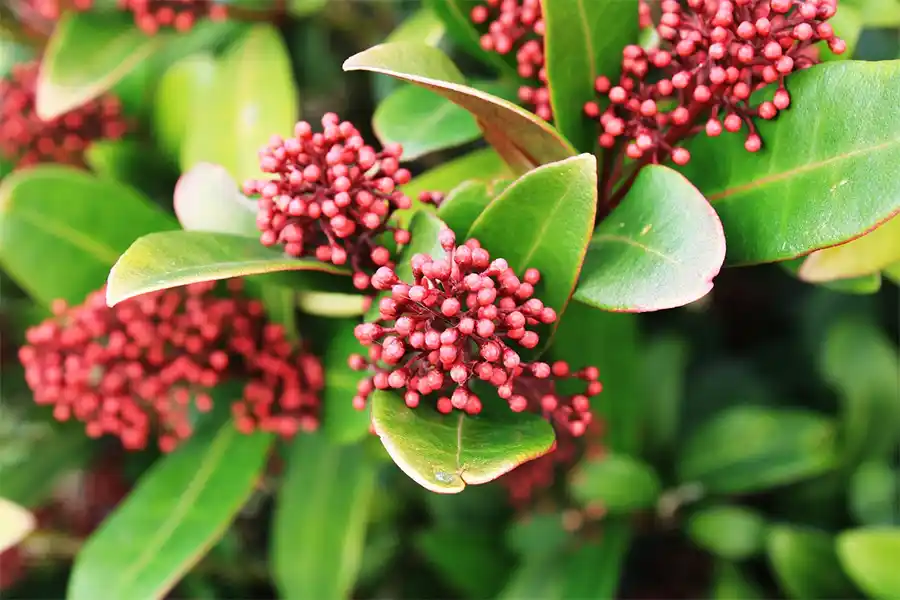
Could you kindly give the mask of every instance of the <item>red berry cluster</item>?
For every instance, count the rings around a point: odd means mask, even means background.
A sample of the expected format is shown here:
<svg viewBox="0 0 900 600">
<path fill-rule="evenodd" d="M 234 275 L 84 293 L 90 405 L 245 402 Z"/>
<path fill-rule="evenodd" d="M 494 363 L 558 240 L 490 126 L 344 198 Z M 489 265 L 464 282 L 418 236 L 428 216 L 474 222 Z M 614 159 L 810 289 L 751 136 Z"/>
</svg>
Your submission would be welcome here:
<svg viewBox="0 0 900 600">
<path fill-rule="evenodd" d="M 519 90 L 519 99 L 542 119 L 549 121 L 552 116 L 545 66 L 544 43 L 545 28 L 540 0 L 486 0 L 486 4 L 481 4 L 471 9 L 470 18 L 477 26 L 487 24 L 487 32 L 481 36 L 480 43 L 484 50 L 506 55 L 515 49 L 518 73 L 522 78 L 537 80 L 534 86 L 521 86 Z"/>
<path fill-rule="evenodd" d="M 70 9 L 78 12 L 89 11 L 93 6 L 94 0 L 30 0 L 26 5 L 33 10 L 42 18 L 51 21 L 57 20 L 61 15 L 64 10 Z"/>
<path fill-rule="evenodd" d="M 410 241 L 410 232 L 388 225 L 395 210 L 410 208 L 411 202 L 397 186 L 410 181 L 410 172 L 398 165 L 403 148 L 398 144 L 389 144 L 379 153 L 365 143 L 358 130 L 348 121 L 341 122 L 337 114 L 329 113 L 322 118 L 323 133 L 314 133 L 309 123 L 301 121 L 294 127 L 294 136 L 285 140 L 274 135 L 267 147 L 260 151 L 260 170 L 277 175 L 277 179 L 249 180 L 242 186 L 246 195 L 259 194 L 257 224 L 261 232 L 261 243 L 266 246 L 283 245 L 286 254 L 296 257 L 312 255 L 319 260 L 337 265 L 349 264 L 354 272 L 353 283 L 359 290 L 369 287 L 370 276 L 378 267 L 390 264 L 390 251 L 378 241 L 383 232 L 391 231 L 395 242 L 402 246 Z"/>
<path fill-rule="evenodd" d="M 373 389 L 405 389 L 404 400 L 409 407 L 417 407 L 422 397 L 437 392 L 437 410 L 445 415 L 455 409 L 478 415 L 483 402 L 469 387 L 478 379 L 491 385 L 515 413 L 529 409 L 530 398 L 559 427 L 579 437 L 591 421 L 588 398 L 601 392 L 597 368 L 589 367 L 572 373 L 567 363 L 524 362 L 510 342 L 531 350 L 539 344 L 539 335 L 528 327 L 556 322 L 557 313 L 532 295 L 540 276 L 536 269 L 528 269 L 521 281 L 503 259 L 491 260 L 488 252 L 474 239 L 456 247 L 454 233 L 447 228 L 440 233 L 440 242 L 447 258 L 435 259 L 419 253 L 412 258 L 413 285 L 404 284 L 390 267 L 381 267 L 372 278 L 373 288 L 392 292 L 379 301 L 380 319 L 357 326 L 355 336 L 368 349 L 369 359 L 355 353 L 348 362 L 356 370 L 374 369 L 374 376 L 361 381 L 353 405 L 363 410 Z M 556 393 L 555 380 L 574 377 L 588 382 L 586 393 L 569 396 Z"/>
<path fill-rule="evenodd" d="M 134 16 L 135 24 L 148 35 L 156 34 L 161 28 L 173 28 L 177 31 L 184 32 L 189 31 L 198 20 L 205 18 L 215 21 L 225 20 L 227 16 L 227 10 L 225 6 L 212 0 L 119 0 L 119 6 L 124 10 L 132 12 Z"/>
<path fill-rule="evenodd" d="M 35 109 L 35 91 L 40 62 L 35 61 L 15 65 L 8 78 L 0 80 L 0 156 L 21 167 L 47 162 L 83 166 L 83 152 L 92 141 L 103 139 L 119 139 L 126 133 L 127 127 L 118 99 L 112 96 L 103 96 L 50 121 L 40 120 Z"/>
<path fill-rule="evenodd" d="M 660 20 L 656 28 L 660 38 L 660 48 L 647 50 L 633 44 L 624 49 L 621 78 L 615 87 L 605 76 L 596 80 L 596 90 L 609 98 L 610 106 L 601 114 L 598 102 L 588 102 L 583 109 L 588 116 L 599 120 L 602 130 L 598 141 L 603 148 L 613 148 L 621 138 L 626 140 L 625 153 L 630 158 L 660 163 L 670 156 L 676 164 L 685 165 L 691 157 L 687 149 L 676 145 L 705 128 L 694 125 L 705 121 L 706 135 L 719 136 L 723 130 L 736 133 L 746 126 L 748 133 L 744 147 L 752 153 L 762 146 L 753 118 L 771 119 L 790 105 L 790 97 L 784 85 L 784 78 L 794 71 L 811 67 L 816 61 L 814 44 L 824 40 L 833 52 L 840 54 L 846 50 L 846 43 L 836 37 L 828 21 L 836 12 L 836 0 L 688 0 L 685 8 L 676 0 L 663 0 Z M 750 98 L 753 92 L 775 82 L 779 84 L 773 100 L 751 105 Z"/>
<path fill-rule="evenodd" d="M 107 433 L 118 437 L 126 449 L 144 449 L 152 434 L 158 434 L 159 449 L 168 452 L 192 433 L 191 406 L 204 413 L 213 407 L 208 390 L 231 376 L 248 378 L 242 399 L 232 405 L 238 429 L 246 434 L 258 429 L 286 435 L 317 428 L 319 408 L 318 392 L 323 386 L 323 373 L 317 359 L 293 348 L 280 325 L 267 324 L 261 303 L 240 297 L 240 280 L 229 281 L 227 298 L 214 294 L 214 281 L 142 295 L 108 308 L 103 289 L 89 295 L 83 304 L 69 309 L 61 300 L 54 305 L 54 317 L 27 331 L 27 343 L 18 353 L 37 404 L 52 405 L 54 418 L 63 421 L 74 418 L 85 423 L 88 436 L 95 438 Z"/>
<path fill-rule="evenodd" d="M 639 27 L 641 30 L 653 27 L 651 8 L 647 0 L 639 0 Z"/>
</svg>

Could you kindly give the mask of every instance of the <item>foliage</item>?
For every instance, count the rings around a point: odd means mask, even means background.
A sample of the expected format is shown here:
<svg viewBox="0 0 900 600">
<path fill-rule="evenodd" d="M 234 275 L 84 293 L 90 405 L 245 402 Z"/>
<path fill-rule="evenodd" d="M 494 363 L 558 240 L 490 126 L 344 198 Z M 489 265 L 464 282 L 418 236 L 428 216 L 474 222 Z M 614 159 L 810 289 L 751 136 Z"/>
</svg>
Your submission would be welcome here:
<svg viewBox="0 0 900 600">
<path fill-rule="evenodd" d="M 900 595 L 898 319 L 900 160 L 900 12 L 890 0 L 688 0 L 331 0 L 23 0 L 0 7 L 0 553 L 0 591 L 22 598 L 525 598 L 895 598 Z"/>
</svg>

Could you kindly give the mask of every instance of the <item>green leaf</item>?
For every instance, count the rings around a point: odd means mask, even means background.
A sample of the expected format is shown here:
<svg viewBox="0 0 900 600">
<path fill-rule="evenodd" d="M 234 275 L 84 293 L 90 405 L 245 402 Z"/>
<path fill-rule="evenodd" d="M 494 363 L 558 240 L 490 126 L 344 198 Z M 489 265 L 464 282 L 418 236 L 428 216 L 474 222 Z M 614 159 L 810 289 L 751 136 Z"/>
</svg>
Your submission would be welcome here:
<svg viewBox="0 0 900 600">
<path fill-rule="evenodd" d="M 808 256 L 798 270 L 799 279 L 809 282 L 817 283 L 863 276 L 878 272 L 900 260 L 900 218 L 895 217 L 863 236 L 848 243 L 814 252 Z"/>
<path fill-rule="evenodd" d="M 6 78 L 15 64 L 27 62 L 32 59 L 34 55 L 34 49 L 0 35 L 0 78 Z"/>
<path fill-rule="evenodd" d="M 237 235 L 199 231 L 174 231 L 150 234 L 137 240 L 122 255 L 109 272 L 107 300 L 111 306 L 132 297 L 153 291 L 185 285 L 192 283 L 291 270 L 309 270 L 335 274 L 348 274 L 344 269 L 315 260 L 290 257 L 273 249 L 264 247 L 255 239 Z"/>
<path fill-rule="evenodd" d="M 362 70 L 389 75 L 435 91 L 471 112 L 477 119 L 486 139 L 513 169 L 520 174 L 540 165 L 574 156 L 574 149 L 556 130 L 536 116 L 508 101 L 465 85 L 465 80 L 454 64 L 440 50 L 421 44 L 409 43 L 380 44 L 346 59 L 343 67 L 345 71 Z"/>
<path fill-rule="evenodd" d="M 838 393 L 842 408 L 841 429 L 841 451 L 844 461 L 851 466 L 869 458 L 889 457 L 893 453 L 900 434 L 900 380 L 897 376 L 898 354 L 896 347 L 880 330 L 867 322 L 850 317 L 832 324 L 827 330 L 820 358 L 820 369 L 824 379 Z"/>
<path fill-rule="evenodd" d="M 357 393 L 357 385 L 367 374 L 351 370 L 348 364 L 348 358 L 350 354 L 361 352 L 362 348 L 354 334 L 357 321 L 343 320 L 333 324 L 327 332 L 329 341 L 323 357 L 325 380 L 322 400 L 324 413 L 323 430 L 332 442 L 339 444 L 356 442 L 365 437 L 368 433 L 371 420 L 369 410 L 358 410 L 353 407 L 352 399 Z"/>
<path fill-rule="evenodd" d="M 359 445 L 342 447 L 331 444 L 323 433 L 297 436 L 292 443 L 286 474 L 277 498 L 272 529 L 272 555 L 273 577 L 283 598 L 302 599 L 309 598 L 334 599 L 350 597 L 361 562 L 371 501 L 375 487 L 376 470 Z"/>
<path fill-rule="evenodd" d="M 7 499 L 0 497 L 0 554 L 16 545 L 35 529 L 37 523 L 34 515 L 26 509 Z"/>
<path fill-rule="evenodd" d="M 623 48 L 628 44 L 638 42 L 638 0 L 543 0 L 541 4 L 546 31 L 544 39 L 544 52 L 546 59 L 546 69 L 554 122 L 561 133 L 580 151 L 593 152 L 596 142 L 596 126 L 584 113 L 583 108 L 586 102 L 598 100 L 594 85 L 596 77 L 604 74 L 614 81 L 620 69 Z"/>
<path fill-rule="evenodd" d="M 191 116 L 191 124 L 183 144 L 180 163 L 183 171 L 187 171 L 201 161 L 223 165 L 237 181 L 263 176 L 259 166 L 258 150 L 267 144 L 273 134 L 286 135 L 291 133 L 299 113 L 299 94 L 292 75 L 290 57 L 277 29 L 267 23 L 253 26 L 217 63 L 210 94 Z"/>
<path fill-rule="evenodd" d="M 368 300 L 366 296 L 358 294 L 350 294 L 320 291 L 300 291 L 297 295 L 297 306 L 301 311 L 311 315 L 334 318 L 353 317 L 365 314 Z"/>
<path fill-rule="evenodd" d="M 594 600 L 612 600 L 619 597 L 618 592 L 632 538 L 631 528 L 627 521 L 616 518 L 605 521 L 600 541 L 588 541 L 566 557 L 564 569 L 564 588 L 561 597 L 566 599 L 579 598 L 590 598 Z M 531 597 L 528 593 L 521 598 Z"/>
<path fill-rule="evenodd" d="M 493 197 L 486 182 L 470 180 L 464 182 L 455 188 L 446 196 L 438 210 L 438 215 L 451 230 L 461 239 L 465 238 L 467 233 L 473 224 L 492 201 Z"/>
<path fill-rule="evenodd" d="M 767 524 L 763 515 L 744 507 L 722 505 L 702 509 L 691 515 L 686 526 L 686 530 L 692 541 L 699 546 L 723 558 L 736 561 L 746 559 L 760 552 L 763 548 Z"/>
<path fill-rule="evenodd" d="M 550 557 L 562 552 L 572 539 L 572 535 L 564 526 L 564 518 L 561 512 L 529 514 L 513 523 L 507 528 L 506 535 L 507 546 L 522 558 L 543 557 Z"/>
<path fill-rule="evenodd" d="M 103 140 L 94 142 L 86 149 L 84 157 L 87 164 L 98 176 L 114 180 L 131 185 L 154 198 L 164 198 L 171 195 L 174 176 L 165 160 L 148 144 L 132 140 Z"/>
<path fill-rule="evenodd" d="M 549 451 L 554 441 L 553 430 L 549 423 L 539 416 L 528 413 L 515 413 L 501 406 L 494 415 L 483 414 L 473 417 L 460 414 L 442 415 L 426 404 L 414 409 L 408 407 L 399 395 L 377 391 L 372 398 L 372 423 L 386 450 L 397 465 L 412 479 L 429 491 L 440 493 L 459 493 L 468 485 L 476 485 L 489 482 L 508 472 L 520 464 L 541 456 Z"/>
<path fill-rule="evenodd" d="M 67 596 L 71 600 L 94 600 L 98 598 L 127 598 L 137 600 L 163 597 L 223 534 L 241 507 L 251 495 L 264 468 L 273 436 L 263 434 L 243 435 L 238 432 L 230 420 L 216 427 L 199 431 L 187 444 L 159 460 L 141 478 L 136 487 L 90 538 L 75 559 Z"/>
<path fill-rule="evenodd" d="M 432 191 L 444 193 L 448 193 L 462 183 L 469 180 L 488 182 L 501 177 L 505 177 L 511 174 L 508 168 L 496 152 L 491 149 L 481 149 L 469 153 L 431 169 L 414 178 L 407 184 L 403 186 L 403 192 L 412 199 L 418 198 L 419 194 L 424 191 Z M 419 203 L 414 203 L 415 208 Z"/>
<path fill-rule="evenodd" d="M 185 139 L 193 122 L 193 116 L 207 110 L 209 100 L 214 93 L 213 88 L 216 71 L 216 62 L 211 54 L 204 53 L 188 56 L 170 66 L 164 73 L 158 83 L 154 100 L 152 122 L 153 131 L 156 142 L 172 163 L 178 164 Z"/>
<path fill-rule="evenodd" d="M 256 224 L 257 203 L 243 195 L 240 191 L 237 184 L 224 167 L 208 163 L 199 163 L 179 179 L 174 191 L 174 211 L 184 230 L 217 232 L 251 237 L 255 239 L 259 237 L 259 230 Z"/>
<path fill-rule="evenodd" d="M 43 58 L 36 88 L 35 110 L 43 120 L 52 120 L 100 96 L 159 48 L 167 36 L 148 36 L 135 26 L 132 14 L 116 12 L 70 12 L 65 13 L 56 24 Z"/>
<path fill-rule="evenodd" d="M 609 514 L 627 513 L 653 506 L 658 499 L 661 489 L 661 483 L 658 476 L 651 466 L 635 458 L 622 454 L 611 454 L 600 459 L 583 461 L 576 466 L 571 475 L 569 488 L 573 498 L 584 506 L 596 506 L 604 508 Z"/>
<path fill-rule="evenodd" d="M 757 123 L 765 148 L 757 154 L 745 152 L 740 134 L 711 138 L 699 136 L 691 146 L 692 160 L 684 171 L 708 198 L 720 216 L 728 241 L 729 264 L 751 264 L 783 260 L 848 241 L 865 233 L 900 210 L 900 181 L 888 175 L 900 159 L 900 113 L 882 108 L 900 104 L 900 89 L 890 83 L 900 78 L 900 60 L 879 62 L 843 61 L 829 63 L 792 75 L 786 82 L 793 104 L 775 120 Z"/>
<path fill-rule="evenodd" d="M 861 295 L 875 294 L 880 290 L 882 279 L 880 272 L 850 279 L 845 279 L 827 282 L 822 284 L 825 288 L 842 293 Z"/>
<path fill-rule="evenodd" d="M 648 407 L 645 412 L 644 435 L 648 453 L 659 457 L 671 456 L 677 444 L 681 414 L 683 407 L 686 371 L 689 358 L 689 348 L 686 340 L 673 334 L 655 338 L 643 352 L 643 379 L 646 391 L 645 396 Z"/>
<path fill-rule="evenodd" d="M 845 52 L 839 55 L 832 52 L 826 42 L 820 42 L 817 46 L 821 60 L 826 61 L 845 60 L 853 58 L 864 26 L 862 12 L 856 7 L 844 2 L 829 22 L 847 46 Z"/>
<path fill-rule="evenodd" d="M 809 411 L 748 406 L 738 406 L 721 412 L 699 428 L 687 441 L 677 461 L 678 481 L 700 483 L 709 493 L 720 494 L 748 493 L 809 478 L 826 472 L 836 466 L 835 427 L 831 420 L 819 414 Z"/>
<path fill-rule="evenodd" d="M 485 51 L 480 44 L 481 35 L 476 29 L 470 17 L 471 9 L 478 4 L 470 0 L 424 0 L 424 5 L 430 9 L 442 20 L 446 27 L 448 35 L 467 53 L 492 67 L 500 73 L 515 76 L 515 70 L 512 62 L 494 52 Z"/>
<path fill-rule="evenodd" d="M 842 9 L 847 6 L 855 8 L 860 11 L 862 20 L 866 26 L 874 28 L 888 28 L 900 26 L 900 6 L 893 0 L 845 0 Z"/>
<path fill-rule="evenodd" d="M 529 172 L 514 182 L 483 211 L 470 228 L 467 238 L 476 238 L 496 258 L 504 258 L 520 277 L 527 268 L 537 268 L 542 275 L 534 295 L 562 315 L 575 285 L 587 247 L 596 211 L 597 191 L 596 160 L 593 155 L 583 155 L 544 165 Z"/>
<path fill-rule="evenodd" d="M 687 179 L 667 167 L 651 165 L 643 169 L 623 201 L 595 230 L 586 259 L 582 277 L 574 297 L 578 300 L 600 309 L 627 312 L 645 312 L 678 307 L 704 297 L 713 287 L 713 279 L 719 272 L 725 257 L 725 242 L 720 221 L 703 196 Z"/>
<path fill-rule="evenodd" d="M 778 525 L 771 527 L 766 540 L 767 555 L 776 579 L 785 593 L 790 597 L 799 600 L 806 600 L 857 597 L 856 591 L 844 573 L 838 561 L 832 537 L 826 533 L 817 530 Z"/>
<path fill-rule="evenodd" d="M 244 293 L 252 297 L 258 297 L 264 306 L 268 322 L 282 325 L 285 330 L 285 337 L 292 342 L 298 342 L 300 337 L 297 325 L 296 308 L 296 298 L 297 294 L 292 288 L 275 285 L 259 285 L 259 280 L 250 280 L 254 283 L 244 289 Z"/>
<path fill-rule="evenodd" d="M 615 425 L 607 428 L 604 438 L 604 445 L 616 452 L 638 456 L 643 438 L 641 425 L 645 411 L 645 384 L 640 367 L 642 351 L 638 333 L 638 322 L 635 315 L 604 312 L 573 300 L 569 305 L 559 324 L 550 353 L 554 360 L 566 360 L 574 369 L 592 365 L 599 369 L 604 392 L 593 402 L 592 411 L 595 416 Z"/>
<path fill-rule="evenodd" d="M 426 6 L 419 9 L 397 26 L 384 41 L 389 43 L 400 42 L 417 42 L 426 44 L 430 46 L 437 46 L 444 37 L 445 29 L 444 23 L 440 19 L 431 9 Z"/>
<path fill-rule="evenodd" d="M 714 600 L 766 600 L 768 597 L 753 580 L 746 575 L 738 565 L 728 562 L 720 561 L 716 568 L 710 598 Z"/>
<path fill-rule="evenodd" d="M 859 466 L 850 479 L 848 487 L 848 498 L 849 510 L 856 522 L 862 525 L 900 525 L 900 503 L 896 502 L 900 494 L 900 472 L 894 469 L 885 461 L 870 461 Z"/>
<path fill-rule="evenodd" d="M 500 600 L 521 600 L 525 598 L 539 598 L 543 600 L 562 600 L 567 597 L 563 594 L 565 564 L 557 557 L 542 557 L 528 558 L 515 570 L 504 588 L 496 598 Z"/>
<path fill-rule="evenodd" d="M 435 570 L 440 578 L 465 598 L 493 598 L 502 588 L 506 581 L 509 569 L 513 566 L 513 558 L 498 541 L 497 536 L 491 531 L 449 527 L 424 530 L 415 536 L 414 545 L 418 552 Z"/>
<path fill-rule="evenodd" d="M 52 165 L 15 172 L 0 183 L 0 265 L 36 301 L 48 307 L 55 298 L 62 298 L 71 303 L 81 303 L 88 293 L 101 287 L 111 267 L 125 250 L 138 238 L 151 232 L 174 229 L 177 225 L 173 219 L 132 189 L 116 182 L 98 178 L 77 169 Z"/>
<path fill-rule="evenodd" d="M 396 90 L 377 106 L 373 118 L 372 127 L 382 144 L 399 143 L 403 146 L 403 161 L 411 161 L 437 150 L 456 147 L 480 138 L 481 132 L 475 119 L 469 112 L 429 89 L 405 84 Z"/>
<path fill-rule="evenodd" d="M 327 4 L 328 0 L 287 0 L 287 10 L 290 15 L 294 17 L 305 17 L 313 14 L 321 10 Z M 253 0 L 253 2 L 258 2 L 258 0 Z"/>
<path fill-rule="evenodd" d="M 900 261 L 899 261 L 887 267 L 884 271 L 884 276 L 897 285 L 900 286 Z"/>
<path fill-rule="evenodd" d="M 837 537 L 837 550 L 841 563 L 854 582 L 871 598 L 882 600 L 896 599 L 900 594 L 900 571 L 896 568 L 900 557 L 900 528 L 876 527 L 846 531 Z"/>
</svg>

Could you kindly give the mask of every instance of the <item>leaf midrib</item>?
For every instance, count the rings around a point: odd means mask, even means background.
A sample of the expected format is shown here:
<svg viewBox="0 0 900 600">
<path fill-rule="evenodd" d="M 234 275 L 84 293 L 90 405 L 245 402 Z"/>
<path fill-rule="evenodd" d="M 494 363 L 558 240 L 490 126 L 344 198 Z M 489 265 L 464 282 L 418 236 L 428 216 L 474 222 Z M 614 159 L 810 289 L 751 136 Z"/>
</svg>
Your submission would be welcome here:
<svg viewBox="0 0 900 600">
<path fill-rule="evenodd" d="M 594 236 L 591 242 L 591 247 L 595 246 L 599 242 L 607 241 L 620 242 L 640 249 L 655 255 L 659 257 L 665 261 L 678 266 L 685 266 L 681 262 L 674 258 L 669 256 L 658 250 L 627 237 L 613 234 L 599 234 Z"/>
<path fill-rule="evenodd" d="M 755 189 L 764 187 L 804 173 L 811 172 L 835 163 L 883 150 L 895 145 L 900 145 L 900 136 L 873 146 L 862 148 L 836 155 L 820 161 L 805 164 L 783 172 L 766 176 L 732 188 L 727 188 L 720 192 L 708 195 L 707 199 L 711 204 Z"/>
</svg>

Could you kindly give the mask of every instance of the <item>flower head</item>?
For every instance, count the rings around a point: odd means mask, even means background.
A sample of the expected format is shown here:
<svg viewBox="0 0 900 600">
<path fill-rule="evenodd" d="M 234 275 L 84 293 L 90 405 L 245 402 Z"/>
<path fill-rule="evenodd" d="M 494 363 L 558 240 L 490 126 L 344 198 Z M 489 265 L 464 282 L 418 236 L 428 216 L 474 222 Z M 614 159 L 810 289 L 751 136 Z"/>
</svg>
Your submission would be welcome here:
<svg viewBox="0 0 900 600">
<path fill-rule="evenodd" d="M 184 32 L 189 31 L 198 20 L 205 18 L 215 21 L 220 21 L 227 18 L 227 10 L 225 5 L 211 0 L 119 0 L 119 4 L 122 9 L 132 12 L 134 16 L 135 24 L 143 31 L 149 35 L 155 34 L 162 28 L 173 28 L 177 31 Z"/>
<path fill-rule="evenodd" d="M 478 379 L 495 388 L 497 396 L 507 402 L 511 411 L 522 412 L 532 405 L 575 436 L 581 435 L 591 420 L 588 397 L 601 392 L 597 369 L 592 367 L 572 372 L 567 363 L 525 362 L 515 347 L 533 349 L 541 342 L 534 326 L 556 322 L 556 312 L 533 295 L 541 274 L 536 269 L 528 269 L 520 281 L 504 259 L 491 260 L 489 253 L 474 239 L 456 247 L 454 233 L 446 228 L 439 236 L 447 257 L 436 259 L 420 253 L 411 259 L 414 281 L 410 284 L 401 281 L 391 267 L 381 267 L 372 278 L 374 288 L 391 292 L 379 301 L 380 317 L 376 322 L 360 324 L 355 331 L 357 339 L 369 349 L 367 359 L 358 354 L 350 357 L 350 366 L 356 370 L 372 369 L 375 375 L 361 382 L 353 405 L 364 409 L 368 395 L 375 389 L 402 389 L 407 406 L 416 407 L 424 396 L 437 393 L 437 411 L 447 414 L 455 409 L 478 415 L 487 398 L 479 398 L 470 388 Z M 567 396 L 556 392 L 555 380 L 577 378 L 587 382 L 587 393 Z"/>
<path fill-rule="evenodd" d="M 37 114 L 35 108 L 35 91 L 40 62 L 34 61 L 15 65 L 8 78 L 0 80 L 0 155 L 20 167 L 47 162 L 84 166 L 83 155 L 86 148 L 92 141 L 104 139 L 119 140 L 126 132 L 127 128 L 118 99 L 109 95 L 91 101 L 55 119 L 44 121 Z"/>
<path fill-rule="evenodd" d="M 828 21 L 836 13 L 836 0 L 689 0 L 685 8 L 676 0 L 662 0 L 662 14 L 656 29 L 660 39 L 660 48 L 647 50 L 633 44 L 623 50 L 622 74 L 616 86 L 603 76 L 596 80 L 596 90 L 609 99 L 609 107 L 601 114 L 598 103 L 588 102 L 584 113 L 599 120 L 602 132 L 598 139 L 601 147 L 612 148 L 621 139 L 626 141 L 626 156 L 658 163 L 669 157 L 677 164 L 685 164 L 690 158 L 688 151 L 677 144 L 700 130 L 710 136 L 747 129 L 745 148 L 752 153 L 758 151 L 762 144 L 753 119 L 771 119 L 790 105 L 790 97 L 784 83 L 786 75 L 817 63 L 816 43 L 824 41 L 833 52 L 840 54 L 846 50 L 845 42 L 837 37 Z M 774 83 L 779 84 L 773 98 L 757 104 L 751 103 L 751 93 Z"/>
<path fill-rule="evenodd" d="M 79 12 L 89 11 L 92 8 L 94 0 L 72 0 L 68 2 L 64 0 L 31 0 L 25 3 L 27 7 L 36 12 L 40 17 L 49 21 L 53 21 L 57 20 L 65 9 L 70 9 Z"/>
<path fill-rule="evenodd" d="M 36 403 L 53 406 L 53 417 L 62 421 L 74 418 L 85 423 L 87 435 L 95 438 L 108 433 L 119 438 L 126 449 L 143 449 L 152 435 L 157 435 L 160 449 L 168 452 L 192 433 L 191 411 L 207 412 L 213 407 L 209 389 L 232 377 L 248 378 L 243 397 L 232 406 L 238 428 L 244 432 L 260 429 L 287 435 L 314 428 L 318 422 L 318 392 L 322 386 L 321 367 L 314 358 L 292 348 L 281 326 L 266 323 L 262 304 L 239 297 L 240 280 L 229 281 L 227 298 L 214 295 L 214 281 L 145 294 L 108 308 L 103 289 L 91 294 L 83 304 L 70 308 L 61 300 L 53 305 L 54 317 L 27 331 L 27 343 L 18 353 Z"/>
<path fill-rule="evenodd" d="M 519 90 L 519 99 L 543 119 L 549 121 L 552 117 L 545 66 L 544 41 L 545 28 L 540 0 L 487 0 L 485 4 L 479 4 L 470 11 L 470 18 L 475 24 L 481 26 L 487 25 L 487 31 L 480 37 L 480 43 L 483 49 L 505 55 L 515 51 L 518 73 L 521 78 L 535 80 L 535 84 L 521 86 Z"/>
<path fill-rule="evenodd" d="M 392 143 L 379 153 L 365 143 L 358 130 L 348 121 L 341 122 L 333 112 L 322 117 L 323 132 L 314 134 L 309 123 L 302 121 L 295 126 L 294 136 L 285 140 L 274 135 L 267 148 L 260 151 L 260 163 L 262 171 L 275 174 L 276 179 L 250 180 L 243 185 L 247 195 L 260 194 L 257 224 L 261 232 L 261 244 L 268 246 L 282 245 L 285 253 L 293 257 L 309 256 L 338 265 L 350 264 L 354 272 L 354 285 L 360 289 L 368 287 L 370 274 L 379 267 L 390 264 L 390 251 L 379 242 L 380 235 L 390 230 L 397 244 L 409 243 L 409 232 L 388 225 L 395 210 L 410 208 L 411 202 L 398 187 L 410 180 L 410 172 L 398 165 L 403 148 Z"/>
</svg>

